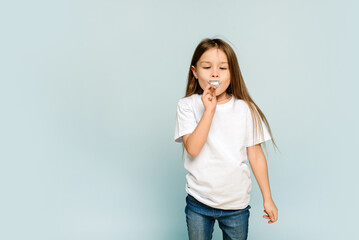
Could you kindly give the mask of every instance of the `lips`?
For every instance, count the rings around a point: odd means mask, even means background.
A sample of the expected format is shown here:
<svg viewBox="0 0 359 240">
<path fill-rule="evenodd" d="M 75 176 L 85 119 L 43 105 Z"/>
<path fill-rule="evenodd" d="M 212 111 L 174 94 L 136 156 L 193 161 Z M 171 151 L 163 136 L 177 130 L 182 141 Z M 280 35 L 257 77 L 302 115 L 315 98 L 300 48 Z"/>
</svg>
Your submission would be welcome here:
<svg viewBox="0 0 359 240">
<path fill-rule="evenodd" d="M 218 88 L 220 84 L 220 81 L 218 80 L 209 80 L 209 84 L 214 88 Z"/>
</svg>

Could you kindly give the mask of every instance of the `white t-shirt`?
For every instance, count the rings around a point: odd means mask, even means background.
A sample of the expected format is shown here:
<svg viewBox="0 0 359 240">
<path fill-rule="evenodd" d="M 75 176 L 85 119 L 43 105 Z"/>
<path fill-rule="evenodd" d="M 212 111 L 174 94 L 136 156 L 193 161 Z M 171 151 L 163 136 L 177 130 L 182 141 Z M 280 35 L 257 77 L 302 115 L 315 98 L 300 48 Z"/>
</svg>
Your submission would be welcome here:
<svg viewBox="0 0 359 240">
<path fill-rule="evenodd" d="M 257 134 L 253 145 L 253 128 L 252 117 L 248 104 L 243 100 L 237 99 L 232 95 L 230 101 L 216 106 L 216 109 L 206 141 L 200 153 L 195 157 L 190 156 L 185 149 L 184 162 L 184 167 L 188 172 L 186 176 L 186 192 L 204 204 L 215 208 L 231 210 L 243 209 L 249 205 L 252 186 L 247 156 L 247 147 L 272 139 L 263 121 L 262 122 L 264 139 L 261 138 L 259 127 L 257 129 Z M 174 139 L 176 143 L 182 143 L 182 136 L 193 132 L 201 119 L 205 109 L 200 94 L 194 94 L 188 97 L 182 98 L 178 101 L 175 132 Z"/>
</svg>

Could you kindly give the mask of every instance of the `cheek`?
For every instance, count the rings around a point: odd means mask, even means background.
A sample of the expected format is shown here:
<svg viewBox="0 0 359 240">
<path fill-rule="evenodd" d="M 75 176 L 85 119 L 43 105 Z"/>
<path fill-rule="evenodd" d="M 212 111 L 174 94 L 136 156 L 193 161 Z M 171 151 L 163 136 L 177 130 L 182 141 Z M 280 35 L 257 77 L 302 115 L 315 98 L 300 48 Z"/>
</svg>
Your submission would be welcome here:
<svg viewBox="0 0 359 240">
<path fill-rule="evenodd" d="M 199 76 L 204 76 L 208 75 L 208 71 L 200 70 L 197 72 Z"/>
<path fill-rule="evenodd" d="M 227 88 L 229 86 L 230 82 L 229 76 L 227 79 L 226 77 L 226 80 L 222 82 L 222 85 L 221 83 L 222 88 Z"/>
<path fill-rule="evenodd" d="M 206 88 L 206 84 L 205 81 L 199 79 L 197 80 L 200 86 L 203 90 Z"/>
</svg>

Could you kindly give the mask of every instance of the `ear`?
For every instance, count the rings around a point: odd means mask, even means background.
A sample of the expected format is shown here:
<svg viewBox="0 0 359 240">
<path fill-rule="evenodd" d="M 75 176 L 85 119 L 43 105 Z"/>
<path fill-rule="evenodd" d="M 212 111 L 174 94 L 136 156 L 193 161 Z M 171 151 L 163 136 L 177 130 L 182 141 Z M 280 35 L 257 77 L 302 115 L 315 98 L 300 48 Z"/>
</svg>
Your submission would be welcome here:
<svg viewBox="0 0 359 240">
<path fill-rule="evenodd" d="M 198 78 L 196 68 L 192 65 L 191 64 L 191 69 L 193 73 L 193 74 L 197 80 Z"/>
</svg>

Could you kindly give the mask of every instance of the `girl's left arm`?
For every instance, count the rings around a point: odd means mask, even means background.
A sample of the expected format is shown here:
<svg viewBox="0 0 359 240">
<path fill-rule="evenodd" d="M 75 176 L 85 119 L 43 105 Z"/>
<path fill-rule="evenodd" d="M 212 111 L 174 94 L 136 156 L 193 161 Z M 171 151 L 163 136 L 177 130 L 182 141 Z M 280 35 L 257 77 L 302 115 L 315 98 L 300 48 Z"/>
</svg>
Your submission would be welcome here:
<svg viewBox="0 0 359 240">
<path fill-rule="evenodd" d="M 264 212 L 269 214 L 262 217 L 271 220 L 267 223 L 274 223 L 278 218 L 278 210 L 272 198 L 270 190 L 267 164 L 265 156 L 263 152 L 260 143 L 249 147 L 247 147 L 247 151 L 249 162 L 251 166 L 254 175 L 256 179 L 262 193 L 264 206 Z"/>
</svg>

